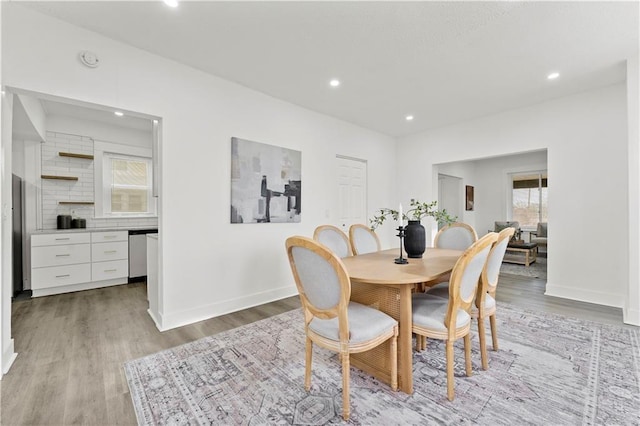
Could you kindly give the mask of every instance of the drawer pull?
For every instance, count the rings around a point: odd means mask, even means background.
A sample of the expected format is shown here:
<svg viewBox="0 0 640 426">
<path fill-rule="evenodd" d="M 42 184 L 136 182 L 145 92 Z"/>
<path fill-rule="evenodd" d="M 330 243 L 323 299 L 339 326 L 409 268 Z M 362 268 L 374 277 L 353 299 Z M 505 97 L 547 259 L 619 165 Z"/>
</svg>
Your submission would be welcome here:
<svg viewBox="0 0 640 426">
<path fill-rule="evenodd" d="M 70 274 L 66 274 L 62 275 L 56 275 L 56 278 L 61 278 L 70 277 Z"/>
<path fill-rule="evenodd" d="M 56 257 L 66 257 L 70 256 L 70 254 L 56 254 Z"/>
<path fill-rule="evenodd" d="M 54 240 L 58 241 L 69 240 L 71 239 L 68 237 L 64 238 L 57 238 Z"/>
<path fill-rule="evenodd" d="M 104 251 L 104 254 L 110 254 L 117 253 L 117 250 L 107 250 L 109 251 Z"/>
<path fill-rule="evenodd" d="M 116 269 L 107 269 L 109 270 L 104 270 L 104 272 L 115 272 L 118 270 Z"/>
</svg>

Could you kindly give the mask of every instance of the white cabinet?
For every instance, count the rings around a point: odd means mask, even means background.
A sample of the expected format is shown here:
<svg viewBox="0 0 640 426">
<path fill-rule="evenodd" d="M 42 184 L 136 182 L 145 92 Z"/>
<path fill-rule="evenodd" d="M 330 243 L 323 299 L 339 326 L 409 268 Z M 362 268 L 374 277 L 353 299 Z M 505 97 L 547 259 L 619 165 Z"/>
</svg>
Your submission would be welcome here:
<svg viewBox="0 0 640 426">
<path fill-rule="evenodd" d="M 91 267 L 89 263 L 84 264 L 70 265 L 52 267 L 34 268 L 32 271 L 32 290 L 35 294 L 36 290 L 65 286 L 83 283 L 91 281 Z"/>
<path fill-rule="evenodd" d="M 91 280 L 91 261 L 90 236 L 85 233 L 70 233 L 66 234 L 53 234 L 31 235 L 31 287 L 34 296 L 54 293 L 50 289 L 83 283 Z"/>
<path fill-rule="evenodd" d="M 41 296 L 128 283 L 128 231 L 111 231 L 91 232 L 86 232 L 35 234 L 31 236 L 31 285 L 33 296 Z"/>
<path fill-rule="evenodd" d="M 114 232 L 91 232 L 91 239 L 92 269 L 92 280 L 95 281 L 121 279 L 128 282 L 128 231 L 116 231 Z"/>
<path fill-rule="evenodd" d="M 96 262 L 92 263 L 92 267 L 91 276 L 93 281 L 109 280 L 119 278 L 125 278 L 125 283 L 128 276 L 128 259 L 123 260 L 102 262 Z"/>
<path fill-rule="evenodd" d="M 104 243 L 92 243 L 91 248 L 91 257 L 93 262 L 97 262 L 106 261 L 128 259 L 128 244 L 127 240 L 122 242 Z"/>
</svg>

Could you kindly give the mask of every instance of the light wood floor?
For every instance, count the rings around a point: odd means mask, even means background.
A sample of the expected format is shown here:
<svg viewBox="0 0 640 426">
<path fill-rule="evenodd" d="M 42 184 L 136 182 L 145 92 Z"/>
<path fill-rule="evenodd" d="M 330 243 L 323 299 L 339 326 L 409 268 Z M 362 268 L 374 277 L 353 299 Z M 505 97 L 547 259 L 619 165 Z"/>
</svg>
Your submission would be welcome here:
<svg viewBox="0 0 640 426">
<path fill-rule="evenodd" d="M 112 425 L 135 424 L 136 420 L 123 369 L 123 362 L 300 307 L 297 296 L 161 333 L 157 329 L 147 314 L 146 287 L 144 283 L 132 284 L 13 302 L 12 325 L 18 358 L 0 383 L 1 414 L 0 425 Z M 544 281 L 506 275 L 501 278 L 497 300 L 533 310 L 551 312 L 607 323 L 622 325 L 622 314 L 620 309 L 611 308 L 544 296 Z"/>
</svg>

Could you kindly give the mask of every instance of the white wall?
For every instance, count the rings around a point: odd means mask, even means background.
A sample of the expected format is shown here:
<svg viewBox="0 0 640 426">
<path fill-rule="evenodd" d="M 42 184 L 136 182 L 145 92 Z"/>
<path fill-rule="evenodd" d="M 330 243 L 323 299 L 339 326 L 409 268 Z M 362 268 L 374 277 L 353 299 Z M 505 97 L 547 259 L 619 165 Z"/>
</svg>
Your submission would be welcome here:
<svg viewBox="0 0 640 426">
<path fill-rule="evenodd" d="M 118 127 L 97 121 L 59 115 L 48 115 L 46 122 L 46 130 L 52 132 L 65 133 L 86 136 L 96 140 L 106 141 L 118 143 L 126 145 L 144 147 L 150 149 L 152 144 L 152 127 L 151 120 L 149 120 L 149 127 L 147 131 L 124 127 Z"/>
<path fill-rule="evenodd" d="M 283 248 L 286 237 L 295 234 L 311 235 L 318 224 L 334 222 L 337 213 L 331 209 L 330 217 L 324 216 L 328 205 L 332 207 L 336 186 L 333 174 L 336 154 L 367 159 L 369 171 L 368 202 L 370 214 L 374 206 L 395 205 L 395 141 L 391 138 L 301 108 L 41 15 L 13 3 L 3 3 L 4 85 L 145 113 L 162 118 L 160 224 L 161 286 L 164 290 L 161 327 L 169 328 L 297 293 Z M 230 224 L 230 140 L 233 136 L 302 151 L 303 210 L 301 224 Z M 90 69 L 83 66 L 75 59 L 82 49 L 94 50 L 101 59 L 100 68 Z"/>
<path fill-rule="evenodd" d="M 629 178 L 629 190 L 628 194 L 629 204 L 629 285 L 624 312 L 624 320 L 628 323 L 640 325 L 640 122 L 640 83 L 638 77 L 640 73 L 640 61 L 638 56 L 627 61 L 627 116 L 629 152 L 628 156 Z"/>
<path fill-rule="evenodd" d="M 415 194 L 425 187 L 430 189 L 422 198 L 435 199 L 433 164 L 547 149 L 549 180 L 554 183 L 549 188 L 549 250 L 554 253 L 549 257 L 547 294 L 607 305 L 622 307 L 627 294 L 628 272 L 627 128 L 626 89 L 624 83 L 516 110 L 512 110 L 473 121 L 435 130 L 403 139 L 398 150 L 399 180 L 408 184 L 403 187 L 405 197 Z"/>
</svg>

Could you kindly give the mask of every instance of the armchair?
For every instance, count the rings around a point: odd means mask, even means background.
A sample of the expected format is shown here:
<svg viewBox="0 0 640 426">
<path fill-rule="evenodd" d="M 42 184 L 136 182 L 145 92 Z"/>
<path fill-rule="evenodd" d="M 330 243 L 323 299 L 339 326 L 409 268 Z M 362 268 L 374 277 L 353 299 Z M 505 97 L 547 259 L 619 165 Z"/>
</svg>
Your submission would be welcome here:
<svg viewBox="0 0 640 426">
<path fill-rule="evenodd" d="M 537 226 L 537 231 L 530 231 L 529 238 L 531 243 L 537 243 L 539 247 L 543 246 L 546 251 L 547 247 L 547 222 L 539 222 Z"/>
</svg>

